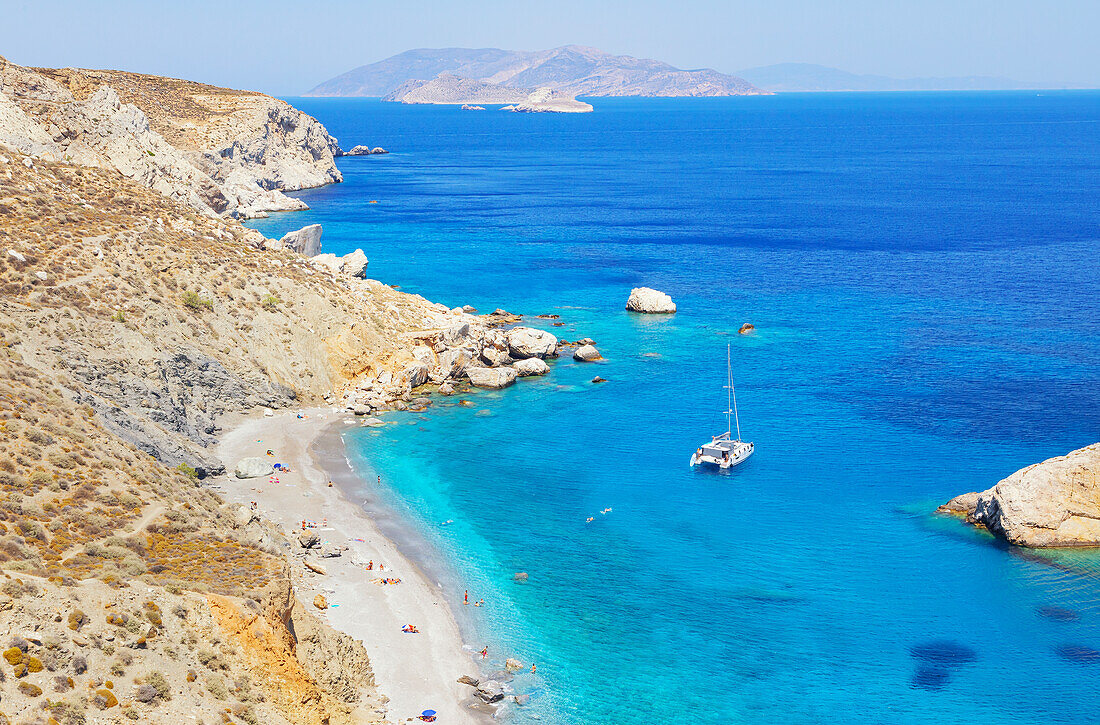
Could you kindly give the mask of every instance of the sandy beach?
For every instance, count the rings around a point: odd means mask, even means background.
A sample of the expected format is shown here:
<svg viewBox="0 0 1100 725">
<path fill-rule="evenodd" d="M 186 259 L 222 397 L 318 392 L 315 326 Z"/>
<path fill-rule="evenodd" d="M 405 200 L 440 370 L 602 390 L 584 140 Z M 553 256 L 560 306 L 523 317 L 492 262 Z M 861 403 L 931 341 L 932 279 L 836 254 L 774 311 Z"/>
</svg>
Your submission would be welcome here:
<svg viewBox="0 0 1100 725">
<path fill-rule="evenodd" d="M 464 645 L 453 615 L 440 590 L 410 561 L 400 554 L 359 506 L 347 500 L 311 452 L 312 445 L 331 425 L 344 426 L 351 416 L 328 408 L 304 410 L 302 420 L 293 412 L 281 412 L 271 417 L 251 417 L 242 420 L 224 434 L 217 451 L 230 473 L 218 489 L 229 502 L 257 503 L 260 515 L 279 526 L 293 542 L 291 561 L 295 569 L 297 597 L 309 606 L 317 594 L 323 594 L 330 606 L 319 614 L 337 628 L 364 642 L 379 691 L 389 698 L 386 715 L 392 722 L 405 722 L 427 709 L 437 710 L 439 723 L 476 723 L 484 719 L 465 705 L 474 691 L 456 680 L 464 674 L 476 675 L 476 667 Z M 347 547 L 339 557 L 322 558 L 315 549 L 308 558 L 325 569 L 324 576 L 306 569 L 297 539 L 303 519 L 315 523 L 324 548 Z M 288 465 L 292 472 L 239 480 L 231 473 L 239 459 L 253 456 Z M 378 584 L 380 578 L 400 578 L 400 584 Z M 418 635 L 401 631 L 407 623 L 416 626 Z"/>
</svg>

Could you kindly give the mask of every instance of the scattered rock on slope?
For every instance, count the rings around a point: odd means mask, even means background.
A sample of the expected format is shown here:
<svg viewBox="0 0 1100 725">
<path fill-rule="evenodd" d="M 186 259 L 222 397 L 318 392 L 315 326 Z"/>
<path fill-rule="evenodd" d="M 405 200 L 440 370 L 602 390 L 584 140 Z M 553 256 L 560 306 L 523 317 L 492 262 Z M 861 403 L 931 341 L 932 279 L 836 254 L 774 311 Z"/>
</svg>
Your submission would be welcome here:
<svg viewBox="0 0 1100 725">
<path fill-rule="evenodd" d="M 284 248 L 312 258 L 320 254 L 321 250 L 321 240 L 322 228 L 320 224 L 314 224 L 286 234 L 279 240 L 279 244 Z"/>
</svg>

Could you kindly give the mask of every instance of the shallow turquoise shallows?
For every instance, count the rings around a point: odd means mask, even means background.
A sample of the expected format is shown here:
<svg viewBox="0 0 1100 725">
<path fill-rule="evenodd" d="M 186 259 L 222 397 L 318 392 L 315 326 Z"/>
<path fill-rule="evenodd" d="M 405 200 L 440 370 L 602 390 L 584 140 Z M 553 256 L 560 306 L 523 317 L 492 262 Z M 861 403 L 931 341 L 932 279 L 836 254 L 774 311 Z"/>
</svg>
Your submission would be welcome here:
<svg viewBox="0 0 1100 725">
<path fill-rule="evenodd" d="M 349 455 L 365 475 L 361 498 L 448 591 L 473 646 L 489 645 L 491 664 L 511 655 L 539 666 L 513 683 L 533 698 L 516 718 L 558 723 L 1083 723 L 1100 721 L 1100 665 L 1081 648 L 1100 650 L 1100 555 L 1082 552 L 1039 556 L 1012 549 L 931 511 L 953 495 L 990 486 L 1019 468 L 1100 439 L 1100 92 L 1035 93 L 815 94 L 719 99 L 595 99 L 591 115 L 517 114 L 351 100 L 292 99 L 350 146 L 361 143 L 388 147 L 390 155 L 340 159 L 346 183 L 300 194 L 313 209 L 253 223 L 270 236 L 319 221 L 326 252 L 366 251 L 370 275 L 445 304 L 559 316 L 563 326 L 529 319 L 567 339 L 593 337 L 605 362 L 555 361 L 551 374 L 504 391 L 471 393 L 472 408 L 439 397 L 428 415 L 396 414 L 388 427 L 348 432 Z M 699 443 L 724 430 L 726 344 L 730 344 L 744 436 L 757 446 L 748 463 L 722 474 L 690 470 L 688 460 Z M 623 310 L 630 288 L 645 285 L 670 293 L 680 308 L 675 317 L 637 316 Z M 461 606 L 463 588 L 485 607 Z"/>
</svg>

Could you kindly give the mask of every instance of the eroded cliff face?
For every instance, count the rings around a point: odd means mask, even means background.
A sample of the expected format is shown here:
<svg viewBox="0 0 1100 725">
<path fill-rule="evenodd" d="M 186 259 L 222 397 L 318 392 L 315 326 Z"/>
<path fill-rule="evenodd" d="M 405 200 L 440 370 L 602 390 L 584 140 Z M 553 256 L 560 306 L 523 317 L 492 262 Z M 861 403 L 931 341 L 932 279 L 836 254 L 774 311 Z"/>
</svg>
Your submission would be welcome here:
<svg viewBox="0 0 1100 725">
<path fill-rule="evenodd" d="M 938 508 L 941 513 L 964 515 L 970 523 L 983 526 L 991 532 L 1013 544 L 1032 547 L 1100 546 L 1100 442 L 1019 470 L 984 492 L 962 494 Z"/>
<path fill-rule="evenodd" d="M 221 88 L 185 81 L 117 71 L 25 68 L 0 59 L 0 142 L 24 153 L 47 160 L 110 168 L 200 212 L 244 218 L 262 216 L 267 212 L 305 209 L 305 204 L 282 193 L 343 180 L 333 158 L 340 153 L 337 143 L 319 122 L 282 101 L 262 94 Z M 28 121 L 38 129 L 24 128 Z M 19 138 L 31 140 L 19 145 Z"/>
</svg>

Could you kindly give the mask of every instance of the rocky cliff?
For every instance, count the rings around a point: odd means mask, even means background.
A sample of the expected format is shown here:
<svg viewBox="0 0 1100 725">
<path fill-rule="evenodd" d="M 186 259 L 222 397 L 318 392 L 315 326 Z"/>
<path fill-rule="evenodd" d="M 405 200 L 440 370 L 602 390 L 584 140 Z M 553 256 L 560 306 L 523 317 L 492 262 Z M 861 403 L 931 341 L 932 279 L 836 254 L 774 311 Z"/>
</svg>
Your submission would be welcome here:
<svg viewBox="0 0 1100 725">
<path fill-rule="evenodd" d="M 612 55 L 594 48 L 571 45 L 542 51 L 512 51 L 496 49 L 471 49 L 455 48 L 410 50 L 379 62 L 360 67 L 322 83 L 305 95 L 314 96 L 386 96 L 409 80 L 433 78 L 442 73 L 513 88 L 549 88 L 573 96 L 719 96 L 769 94 L 743 79 L 709 69 L 683 70 L 656 60 Z"/>
<path fill-rule="evenodd" d="M 938 508 L 940 512 L 965 516 L 970 523 L 983 526 L 991 532 L 1013 544 L 1034 547 L 1100 546 L 1100 442 L 1019 470 L 986 491 L 962 494 Z"/>
<path fill-rule="evenodd" d="M 24 68 L 0 58 L 0 138 L 26 138 L 29 145 L 16 149 L 46 159 L 111 169 L 201 212 L 246 218 L 277 211 L 304 209 L 304 202 L 285 196 L 285 192 L 343 180 L 333 158 L 340 153 L 337 143 L 319 122 L 282 101 L 258 93 L 229 90 L 186 81 L 116 71 Z M 28 122 L 40 130 L 27 130 Z"/>
</svg>

